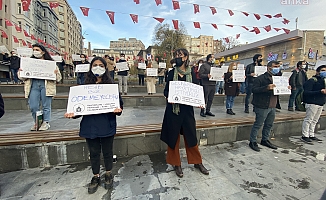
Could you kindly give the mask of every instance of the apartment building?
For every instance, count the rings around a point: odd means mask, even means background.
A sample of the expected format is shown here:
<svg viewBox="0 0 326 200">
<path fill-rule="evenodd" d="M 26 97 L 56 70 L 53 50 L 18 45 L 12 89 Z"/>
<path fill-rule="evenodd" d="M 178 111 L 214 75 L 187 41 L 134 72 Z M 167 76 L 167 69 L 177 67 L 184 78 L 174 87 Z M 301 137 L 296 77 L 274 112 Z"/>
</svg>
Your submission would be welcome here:
<svg viewBox="0 0 326 200">
<path fill-rule="evenodd" d="M 133 55 L 137 55 L 140 50 L 144 50 L 145 48 L 145 46 L 141 40 L 137 40 L 136 38 L 129 38 L 129 40 L 128 40 L 125 38 L 119 38 L 118 41 L 110 41 L 110 49 L 122 51 L 127 51 L 125 50 L 132 51 L 133 51 Z"/>
</svg>

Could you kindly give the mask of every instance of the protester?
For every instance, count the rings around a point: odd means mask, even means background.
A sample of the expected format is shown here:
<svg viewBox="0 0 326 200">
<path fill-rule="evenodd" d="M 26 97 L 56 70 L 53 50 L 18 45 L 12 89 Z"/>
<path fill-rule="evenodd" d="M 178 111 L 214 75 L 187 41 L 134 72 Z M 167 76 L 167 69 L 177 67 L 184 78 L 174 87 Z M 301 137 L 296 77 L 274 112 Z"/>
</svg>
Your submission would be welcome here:
<svg viewBox="0 0 326 200">
<path fill-rule="evenodd" d="M 115 65 L 114 58 L 112 57 L 107 56 L 109 55 L 105 55 L 105 61 L 107 62 L 107 66 L 109 73 L 112 78 L 113 82 L 114 81 Z"/>
<path fill-rule="evenodd" d="M 125 95 L 127 95 L 128 87 L 128 71 L 130 70 L 125 70 L 127 71 L 120 71 L 117 73 L 119 82 L 119 89 L 121 95 L 124 92 Z M 121 53 L 120 56 L 119 63 L 123 62 L 127 62 L 125 58 L 125 54 L 123 53 Z"/>
<path fill-rule="evenodd" d="M 201 79 L 199 75 L 199 70 L 203 63 L 203 60 L 199 60 L 195 65 L 196 66 L 192 67 L 192 73 L 196 74 L 195 75 L 195 79 L 192 81 L 196 84 L 201 85 Z"/>
<path fill-rule="evenodd" d="M 252 103 L 254 107 L 254 111 L 256 115 L 256 118 L 251 130 L 250 137 L 250 141 L 249 146 L 255 151 L 260 151 L 257 142 L 257 138 L 258 132 L 262 125 L 264 124 L 262 132 L 262 136 L 261 145 L 274 149 L 278 148 L 269 141 L 269 136 L 274 122 L 275 116 L 275 109 L 277 101 L 277 96 L 273 94 L 273 90 L 276 86 L 273 83 L 272 76 L 278 74 L 280 70 L 279 63 L 276 61 L 270 61 L 267 65 L 267 72 L 266 72 L 255 79 L 252 86 L 253 98 Z"/>
<path fill-rule="evenodd" d="M 96 192 L 101 181 L 100 178 L 100 171 L 101 151 L 104 159 L 105 171 L 106 169 L 105 176 L 104 185 L 105 189 L 111 189 L 113 182 L 113 176 L 111 171 L 113 163 L 113 144 L 114 136 L 116 133 L 117 124 L 116 119 L 116 115 L 121 115 L 123 107 L 123 102 L 120 95 L 119 97 L 120 103 L 120 108 L 116 108 L 113 113 L 107 113 L 87 115 L 83 116 L 80 125 L 79 136 L 85 138 L 87 143 L 90 154 L 90 159 L 93 175 L 90 183 L 88 186 L 88 193 L 92 194 Z M 86 77 L 85 84 L 114 84 L 113 80 L 109 74 L 106 61 L 100 57 L 95 57 L 92 61 L 90 70 L 87 72 Z M 74 116 L 74 113 L 65 113 L 65 118 L 77 118 L 82 116 Z"/>
<path fill-rule="evenodd" d="M 204 90 L 204 94 L 206 107 L 206 111 L 205 113 L 205 109 L 201 109 L 200 116 L 205 117 L 206 117 L 206 115 L 215 117 L 213 116 L 216 116 L 210 111 L 214 97 L 215 93 L 215 89 L 216 81 L 212 81 L 208 80 L 211 78 L 210 71 L 212 66 L 213 67 L 215 60 L 213 53 L 206 56 L 206 62 L 200 66 L 199 75 L 202 81 L 202 83 Z"/>
<path fill-rule="evenodd" d="M 11 51 L 11 56 L 9 57 L 5 56 L 9 54 L 2 53 L 4 52 L 1 53 L 4 55 L 4 60 L 9 61 L 10 61 L 10 65 L 9 68 L 11 72 L 13 79 L 14 83 L 17 84 L 18 84 L 18 70 L 20 67 L 20 59 L 17 55 L 15 51 Z"/>
<path fill-rule="evenodd" d="M 159 68 L 158 71 L 159 86 L 163 86 L 164 82 L 164 78 L 166 70 L 165 68 Z"/>
<path fill-rule="evenodd" d="M 145 77 L 146 69 L 138 69 L 140 68 L 137 69 L 138 71 L 139 85 L 144 86 L 144 81 Z"/>
<path fill-rule="evenodd" d="M 239 95 L 239 87 L 240 83 L 233 82 L 233 76 L 232 71 L 237 69 L 236 63 L 232 62 L 229 66 L 228 68 L 228 72 L 224 74 L 224 79 L 225 83 L 224 88 L 225 86 L 225 95 L 227 96 L 226 101 L 226 109 L 227 109 L 226 113 L 231 115 L 235 115 L 235 114 L 232 109 L 234 104 L 235 97 Z"/>
<path fill-rule="evenodd" d="M 180 156 L 179 152 L 180 134 L 182 134 L 184 138 L 188 164 L 194 164 L 194 167 L 199 169 L 203 174 L 208 175 L 209 173 L 207 169 L 203 166 L 202 162 L 202 158 L 198 148 L 198 143 L 196 135 L 196 124 L 195 120 L 193 107 L 188 105 L 167 103 L 164 116 L 161 133 L 161 140 L 167 144 L 168 146 L 166 159 L 167 163 L 173 166 L 178 177 L 183 177 L 183 172 L 182 172 Z M 175 51 L 175 60 L 176 64 L 175 68 L 170 71 L 168 76 L 168 80 L 165 86 L 164 92 L 164 96 L 168 99 L 169 89 L 169 81 L 180 81 L 193 82 L 193 77 L 196 75 L 191 73 L 191 70 L 188 64 L 189 62 L 189 52 L 185 49 L 179 49 Z"/>
<path fill-rule="evenodd" d="M 324 106 L 326 98 L 326 65 L 320 65 L 316 70 L 316 75 L 304 83 L 303 87 L 304 91 L 303 94 L 303 101 L 305 104 L 306 111 L 306 115 L 303 121 L 302 128 L 302 135 L 301 140 L 308 143 L 314 141 L 322 141 L 315 136 L 315 127 L 318 122 Z"/>
<path fill-rule="evenodd" d="M 36 131 L 38 127 L 36 121 L 36 112 L 40 110 L 40 101 L 42 102 L 43 122 L 39 129 L 40 131 L 44 131 L 50 129 L 51 110 L 52 99 L 56 92 L 56 81 L 59 82 L 61 79 L 61 75 L 57 66 L 54 72 L 56 75 L 56 80 L 43 80 L 45 79 L 24 78 L 20 77 L 20 73 L 18 73 L 20 80 L 25 81 L 24 87 L 25 93 L 25 98 L 28 98 L 28 103 L 33 116 L 34 124 L 31 128 L 31 131 Z M 33 54 L 32 58 L 36 59 L 49 60 L 53 61 L 52 57 L 49 54 L 45 47 L 39 44 L 33 44 Z M 21 67 L 18 71 L 22 71 Z M 48 66 L 43 66 L 46 67 Z"/>
<path fill-rule="evenodd" d="M 0 92 L 0 118 L 4 115 L 5 111 L 4 110 L 4 103 L 3 98 Z"/>
<path fill-rule="evenodd" d="M 295 110 L 299 110 L 298 106 L 299 106 L 297 101 L 296 100 L 298 97 L 303 91 L 303 86 L 304 84 L 308 79 L 306 72 L 308 69 L 308 64 L 307 66 L 305 62 L 306 61 L 299 61 L 297 64 L 297 68 L 292 71 L 292 74 L 289 81 L 292 89 L 291 90 L 291 94 L 289 100 L 288 107 L 288 111 L 294 111 L 293 106 L 294 101 L 295 103 Z M 306 68 L 304 70 L 303 66 L 306 65 Z"/>
<path fill-rule="evenodd" d="M 148 95 L 151 95 L 156 93 L 156 86 L 155 88 L 156 81 L 156 77 L 152 76 L 147 76 L 146 74 L 146 79 L 147 89 Z M 152 68 L 158 69 L 158 65 L 156 61 L 154 61 L 150 58 L 146 61 L 147 69 Z"/>
<path fill-rule="evenodd" d="M 63 84 L 64 74 L 64 68 L 66 64 L 65 63 L 64 59 L 62 57 L 62 61 L 60 62 L 56 62 L 57 65 L 60 71 L 61 76 L 61 80 L 60 83 Z M 61 56 L 60 53 L 56 53 L 57 56 Z"/>
<path fill-rule="evenodd" d="M 77 84 L 79 85 L 83 85 L 85 84 L 85 80 L 86 72 L 78 72 L 77 75 Z M 80 54 L 81 61 L 79 61 L 75 62 L 75 65 L 84 64 L 89 64 L 88 60 L 86 60 L 86 55 L 84 54 Z"/>
<path fill-rule="evenodd" d="M 262 55 L 260 54 L 255 54 L 253 58 L 253 63 L 250 64 L 246 66 L 245 74 L 246 76 L 246 90 L 245 107 L 245 113 L 249 113 L 249 103 L 252 92 L 253 83 L 255 78 L 255 66 L 262 66 Z"/>
<path fill-rule="evenodd" d="M 217 81 L 216 84 L 216 88 L 215 93 L 218 94 L 223 94 L 224 92 L 224 81 Z M 224 67 L 225 63 L 226 62 L 222 61 L 218 64 L 220 65 L 217 65 L 218 68 L 222 68 L 223 65 Z"/>
</svg>

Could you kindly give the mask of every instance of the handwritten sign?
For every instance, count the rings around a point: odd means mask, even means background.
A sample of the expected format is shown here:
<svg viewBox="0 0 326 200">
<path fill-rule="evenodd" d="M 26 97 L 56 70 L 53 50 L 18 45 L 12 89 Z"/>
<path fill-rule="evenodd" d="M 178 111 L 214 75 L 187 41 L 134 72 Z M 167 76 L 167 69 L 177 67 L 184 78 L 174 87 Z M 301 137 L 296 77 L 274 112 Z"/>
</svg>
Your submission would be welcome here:
<svg viewBox="0 0 326 200">
<path fill-rule="evenodd" d="M 223 73 L 227 73 L 228 69 L 228 66 L 222 66 L 221 68 L 223 71 Z"/>
<path fill-rule="evenodd" d="M 160 62 L 159 63 L 159 68 L 166 68 L 166 63 Z"/>
<path fill-rule="evenodd" d="M 72 54 L 72 60 L 75 61 L 81 61 L 80 55 Z"/>
<path fill-rule="evenodd" d="M 116 84 L 92 84 L 88 85 L 83 85 L 70 87 L 67 109 L 67 113 L 73 113 L 76 115 L 87 115 L 104 113 L 113 112 L 116 108 L 120 108 L 118 85 Z"/>
<path fill-rule="evenodd" d="M 9 54 L 10 53 L 6 47 L 5 45 L 1 45 L 0 47 L 0 51 L 1 53 L 5 53 Z"/>
<path fill-rule="evenodd" d="M 144 63 L 138 63 L 138 69 L 146 69 L 146 64 Z"/>
<path fill-rule="evenodd" d="M 267 71 L 267 66 L 255 66 L 255 73 L 254 71 L 255 75 L 254 77 L 257 77 L 263 74 Z"/>
<path fill-rule="evenodd" d="M 21 67 L 22 71 L 20 71 L 20 76 L 23 78 L 30 78 L 41 79 L 52 80 L 56 80 L 56 75 L 54 72 L 56 69 L 56 63 L 57 62 L 53 61 L 38 59 L 22 57 L 21 60 L 20 69 Z"/>
<path fill-rule="evenodd" d="M 156 68 L 147 68 L 146 71 L 146 75 L 149 76 L 158 76 L 158 69 Z"/>
<path fill-rule="evenodd" d="M 31 48 L 17 47 L 17 53 L 19 57 L 31 57 L 33 54 L 33 49 Z"/>
<path fill-rule="evenodd" d="M 222 68 L 212 67 L 211 67 L 210 71 L 211 79 L 210 77 L 209 81 L 224 81 L 224 72 Z"/>
<path fill-rule="evenodd" d="M 90 69 L 90 64 L 78 64 L 77 66 L 76 64 L 76 68 L 75 72 L 88 72 Z"/>
<path fill-rule="evenodd" d="M 118 62 L 120 63 L 116 63 L 116 67 L 118 70 L 119 71 L 128 71 L 129 70 L 128 63 L 126 62 Z"/>
<path fill-rule="evenodd" d="M 233 82 L 241 82 L 239 83 L 245 82 L 245 70 L 233 70 L 232 73 Z"/>
<path fill-rule="evenodd" d="M 238 70 L 244 70 L 245 68 L 244 69 L 244 64 L 238 64 L 237 67 Z"/>
<path fill-rule="evenodd" d="M 288 77 L 282 76 L 272 76 L 273 82 L 276 86 L 273 90 L 274 90 L 274 95 L 278 95 L 291 94 L 291 90 L 288 88 L 289 84 L 289 82 Z"/>
<path fill-rule="evenodd" d="M 294 72 L 282 72 L 282 76 L 289 78 L 290 78 L 293 73 Z"/>
<path fill-rule="evenodd" d="M 62 62 L 63 58 L 62 60 L 62 56 L 56 56 L 58 55 L 54 56 L 51 56 L 54 61 L 58 62 Z"/>
<path fill-rule="evenodd" d="M 199 106 L 205 107 L 205 103 L 204 96 L 203 87 L 199 85 L 183 81 L 170 81 L 169 83 L 169 87 L 168 102 L 171 103 L 175 103 L 193 106 L 197 107 L 201 107 Z"/>
</svg>

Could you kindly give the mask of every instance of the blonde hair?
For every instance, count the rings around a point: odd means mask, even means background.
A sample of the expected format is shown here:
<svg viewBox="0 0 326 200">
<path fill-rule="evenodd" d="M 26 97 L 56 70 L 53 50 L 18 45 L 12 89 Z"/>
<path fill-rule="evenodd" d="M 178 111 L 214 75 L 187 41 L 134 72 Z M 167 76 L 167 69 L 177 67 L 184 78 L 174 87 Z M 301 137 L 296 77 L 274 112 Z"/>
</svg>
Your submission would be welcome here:
<svg viewBox="0 0 326 200">
<path fill-rule="evenodd" d="M 234 66 L 236 66 L 236 64 L 237 63 L 234 62 L 230 63 L 230 64 L 228 68 L 228 72 L 232 72 Z"/>
</svg>

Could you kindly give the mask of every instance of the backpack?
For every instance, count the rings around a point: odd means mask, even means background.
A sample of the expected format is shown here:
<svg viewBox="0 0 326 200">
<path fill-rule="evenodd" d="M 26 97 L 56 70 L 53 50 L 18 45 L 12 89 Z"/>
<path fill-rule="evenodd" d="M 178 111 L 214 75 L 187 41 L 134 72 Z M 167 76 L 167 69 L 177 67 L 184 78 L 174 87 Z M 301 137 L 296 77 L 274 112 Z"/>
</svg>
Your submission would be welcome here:
<svg viewBox="0 0 326 200">
<path fill-rule="evenodd" d="M 300 111 L 304 112 L 306 111 L 305 104 L 303 101 L 303 92 L 305 91 L 303 91 L 299 94 L 298 94 L 296 99 L 295 99 L 297 106 L 297 110 Z M 316 77 L 315 77 L 310 78 L 314 80 L 314 82 L 317 82 L 318 81 Z"/>
</svg>

